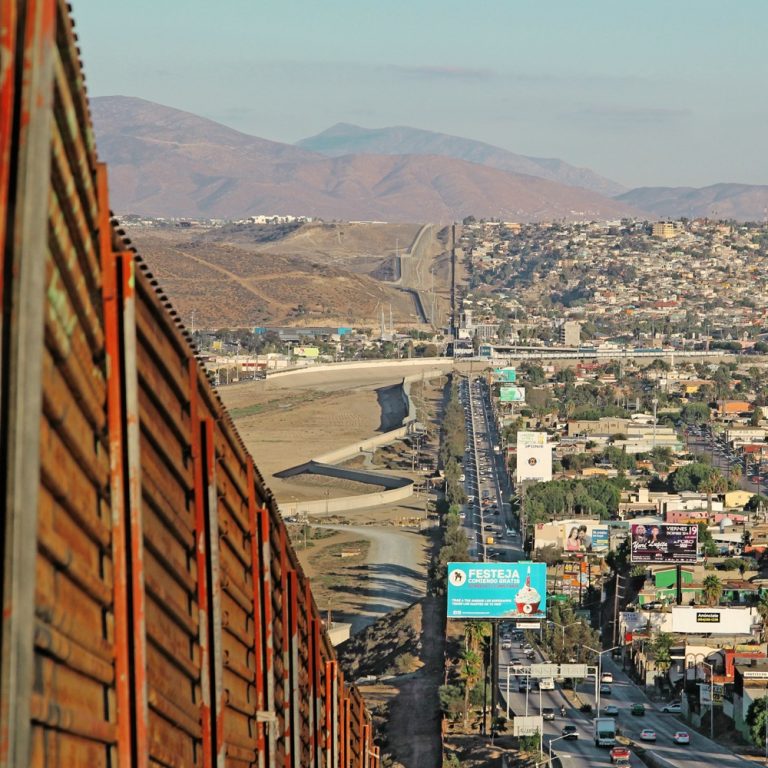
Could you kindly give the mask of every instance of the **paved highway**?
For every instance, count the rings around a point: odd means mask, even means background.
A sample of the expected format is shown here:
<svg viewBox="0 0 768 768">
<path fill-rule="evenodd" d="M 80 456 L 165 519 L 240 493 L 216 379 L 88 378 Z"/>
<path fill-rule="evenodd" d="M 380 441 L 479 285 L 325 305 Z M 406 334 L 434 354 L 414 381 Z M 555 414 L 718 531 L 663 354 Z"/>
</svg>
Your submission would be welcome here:
<svg viewBox="0 0 768 768">
<path fill-rule="evenodd" d="M 509 511 L 503 504 L 500 476 L 501 460 L 492 447 L 499 443 L 490 414 L 490 401 L 486 386 L 480 379 L 462 380 L 461 395 L 465 410 L 468 451 L 464 460 L 465 487 L 470 500 L 465 507 L 465 527 L 470 539 L 471 551 L 478 560 L 493 559 L 514 561 L 524 559 L 518 532 L 511 532 L 503 515 Z M 641 689 L 631 683 L 620 667 L 604 654 L 602 672 L 612 672 L 614 678 L 610 695 L 601 697 L 601 713 L 610 703 L 618 707 L 617 729 L 634 743 L 640 744 L 676 768 L 695 768 L 712 765 L 721 768 L 736 768 L 751 764 L 694 731 L 675 715 L 665 714 L 649 701 Z M 520 682 L 526 678 L 510 674 L 508 702 L 511 715 L 538 715 L 544 707 L 555 710 L 555 720 L 544 722 L 543 742 L 545 755 L 552 740 L 553 753 L 561 756 L 563 768 L 588 768 L 611 763 L 608 749 L 595 747 L 593 739 L 593 717 L 572 706 L 558 684 L 554 691 L 520 690 Z M 527 659 L 522 646 L 526 641 L 521 637 L 501 644 L 498 685 L 501 692 L 500 705 L 504 710 L 507 699 L 507 670 L 512 663 L 526 665 L 546 661 L 537 648 L 533 660 Z M 590 703 L 596 712 L 594 676 L 579 685 L 577 691 L 582 702 Z M 577 725 L 579 738 L 575 740 L 558 739 L 565 724 Z M 674 732 L 682 730 L 689 732 L 691 741 L 687 746 L 673 744 Z M 640 731 L 649 727 L 657 733 L 656 743 L 640 743 Z M 646 716 L 632 716 L 632 704 L 644 703 Z M 639 767 L 644 764 L 632 753 L 630 765 Z M 560 717 L 560 708 L 564 704 L 567 716 Z M 488 535 L 494 538 L 494 544 L 487 544 Z"/>
<path fill-rule="evenodd" d="M 470 552 L 478 560 L 516 561 L 523 559 L 520 538 L 517 531 L 510 528 L 509 505 L 504 502 L 503 486 L 506 480 L 501 473 L 503 458 L 493 450 L 500 443 L 491 415 L 486 385 L 482 379 L 462 380 L 460 393 L 464 407 L 467 438 L 467 448 L 463 464 L 465 478 L 464 483 L 468 501 L 463 510 L 465 530 L 470 542 Z"/>
<path fill-rule="evenodd" d="M 602 672 L 612 672 L 614 678 L 610 696 L 601 696 L 601 714 L 610 703 L 618 707 L 617 729 L 635 744 L 640 744 L 676 768 L 694 768 L 711 765 L 720 768 L 738 768 L 752 764 L 694 731 L 675 715 L 661 713 L 661 706 L 652 704 L 638 687 L 631 683 L 619 665 L 603 656 Z M 533 716 L 538 715 L 542 707 L 555 709 L 556 720 L 544 722 L 544 752 L 548 752 L 549 741 L 561 735 L 562 727 L 567 724 L 576 724 L 579 734 L 578 740 L 558 740 L 553 743 L 553 753 L 569 756 L 563 760 L 564 768 L 585 768 L 592 766 L 610 764 L 609 749 L 594 746 L 592 715 L 587 715 L 572 707 L 559 687 L 554 691 L 529 691 L 528 696 L 528 713 Z M 511 676 L 509 703 L 511 711 L 517 715 L 526 715 L 526 693 L 519 690 L 519 682 L 525 678 Z M 503 652 L 499 682 L 500 691 L 506 693 L 506 664 L 511 658 L 528 665 L 518 641 L 512 650 Z M 594 693 L 594 677 L 578 686 L 579 698 L 597 708 Z M 691 741 L 688 746 L 674 744 L 672 740 L 674 733 L 683 730 L 689 733 Z M 657 733 L 656 743 L 640 742 L 640 731 L 649 727 Z M 646 709 L 646 716 L 633 716 L 631 712 L 632 704 L 643 703 Z M 630 759 L 633 766 L 644 765 L 634 753 Z M 566 705 L 566 718 L 560 716 L 559 707 Z"/>
</svg>

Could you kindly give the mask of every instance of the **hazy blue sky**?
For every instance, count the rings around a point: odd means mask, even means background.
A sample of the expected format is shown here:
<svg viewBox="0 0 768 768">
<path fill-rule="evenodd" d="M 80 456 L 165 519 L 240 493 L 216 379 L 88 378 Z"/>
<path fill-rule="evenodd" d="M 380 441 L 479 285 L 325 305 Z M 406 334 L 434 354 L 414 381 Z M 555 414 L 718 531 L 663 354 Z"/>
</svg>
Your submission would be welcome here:
<svg viewBox="0 0 768 768">
<path fill-rule="evenodd" d="M 627 185 L 704 185 L 724 180 L 768 184 L 766 54 L 767 0 L 482 0 L 474 3 L 442 0 L 73 0 L 90 95 L 133 95 L 203 115 L 243 131 L 277 141 L 294 142 L 342 121 L 369 127 L 408 125 L 486 141 L 522 154 L 555 157 L 590 168 Z"/>
</svg>

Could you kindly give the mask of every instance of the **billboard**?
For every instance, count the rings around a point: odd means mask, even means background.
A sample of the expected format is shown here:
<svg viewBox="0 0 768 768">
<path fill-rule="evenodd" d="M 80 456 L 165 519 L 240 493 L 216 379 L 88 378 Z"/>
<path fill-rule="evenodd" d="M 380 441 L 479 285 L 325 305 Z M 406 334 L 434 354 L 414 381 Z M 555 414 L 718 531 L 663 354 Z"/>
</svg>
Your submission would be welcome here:
<svg viewBox="0 0 768 768">
<path fill-rule="evenodd" d="M 754 608 L 742 607 L 677 606 L 672 606 L 672 632 L 700 634 L 751 635 L 754 626 L 759 622 L 759 616 Z"/>
<path fill-rule="evenodd" d="M 609 531 L 607 526 L 600 526 L 592 529 L 591 536 L 592 552 L 607 552 L 609 548 Z"/>
<path fill-rule="evenodd" d="M 598 526 L 587 523 L 577 523 L 563 526 L 563 540 L 562 547 L 564 552 L 608 552 L 608 527 L 603 525 Z"/>
<path fill-rule="evenodd" d="M 447 618 L 484 619 L 513 619 L 517 618 L 538 619 L 546 616 L 546 565 L 542 563 L 527 562 L 509 563 L 458 563 L 450 562 L 447 569 Z"/>
<path fill-rule="evenodd" d="M 530 481 L 539 481 L 546 482 L 552 480 L 552 446 L 547 443 L 547 432 L 522 432 L 517 432 L 517 482 Z"/>
<path fill-rule="evenodd" d="M 502 382 L 512 383 L 516 381 L 516 369 L 513 367 L 506 367 L 502 369 L 495 369 L 494 373 L 495 381 Z"/>
<path fill-rule="evenodd" d="M 320 351 L 318 347 L 302 346 L 298 346 L 293 348 L 293 355 L 298 357 L 313 358 L 318 358 Z"/>
<path fill-rule="evenodd" d="M 505 385 L 500 387 L 500 396 L 499 398 L 500 402 L 525 402 L 525 388 L 513 386 Z"/>
<path fill-rule="evenodd" d="M 692 564 L 697 563 L 698 545 L 698 526 L 689 524 L 632 524 L 630 530 L 631 552 L 631 559 L 632 563 L 650 564 L 659 563 Z"/>
<path fill-rule="evenodd" d="M 513 736 L 517 737 L 534 736 L 544 732 L 541 714 L 537 716 L 515 716 L 513 719 Z"/>
<path fill-rule="evenodd" d="M 590 552 L 605 553 L 609 550 L 609 529 L 606 523 L 597 520 L 581 519 L 575 519 L 561 522 L 542 523 L 536 524 L 534 543 L 536 549 L 549 545 L 556 545 L 565 552 L 576 553 L 586 553 Z"/>
</svg>

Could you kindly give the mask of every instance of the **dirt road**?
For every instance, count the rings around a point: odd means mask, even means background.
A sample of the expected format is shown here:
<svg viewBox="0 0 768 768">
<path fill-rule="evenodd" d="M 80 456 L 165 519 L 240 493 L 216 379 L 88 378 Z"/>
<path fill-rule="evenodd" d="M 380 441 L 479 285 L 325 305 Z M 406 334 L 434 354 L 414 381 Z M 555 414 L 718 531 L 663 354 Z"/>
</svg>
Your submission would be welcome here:
<svg viewBox="0 0 768 768">
<path fill-rule="evenodd" d="M 349 612 L 334 612 L 338 620 L 351 623 L 353 634 L 388 612 L 405 607 L 424 596 L 426 588 L 427 554 L 427 539 L 419 534 L 390 528 L 378 528 L 367 526 L 318 526 L 346 533 L 358 539 L 368 539 L 371 543 L 367 558 L 366 579 L 355 590 L 355 599 Z"/>
</svg>

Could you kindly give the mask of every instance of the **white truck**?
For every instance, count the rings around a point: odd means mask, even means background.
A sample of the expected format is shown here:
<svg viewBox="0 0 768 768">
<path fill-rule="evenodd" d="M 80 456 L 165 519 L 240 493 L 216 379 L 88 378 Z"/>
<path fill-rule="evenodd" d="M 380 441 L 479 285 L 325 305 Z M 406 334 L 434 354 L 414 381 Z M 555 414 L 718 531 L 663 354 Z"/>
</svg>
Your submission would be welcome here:
<svg viewBox="0 0 768 768">
<path fill-rule="evenodd" d="M 594 737 L 595 745 L 599 747 L 613 747 L 616 743 L 616 723 L 614 718 L 597 717 L 594 721 Z"/>
</svg>

